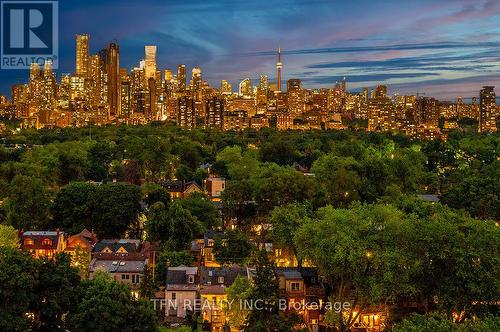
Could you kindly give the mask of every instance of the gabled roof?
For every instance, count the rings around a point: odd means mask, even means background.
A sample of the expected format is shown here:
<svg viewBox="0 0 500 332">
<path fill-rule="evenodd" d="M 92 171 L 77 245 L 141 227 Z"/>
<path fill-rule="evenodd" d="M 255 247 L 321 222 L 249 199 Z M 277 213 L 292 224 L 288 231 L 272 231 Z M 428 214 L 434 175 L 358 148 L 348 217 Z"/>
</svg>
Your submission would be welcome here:
<svg viewBox="0 0 500 332">
<path fill-rule="evenodd" d="M 21 247 L 27 249 L 57 249 L 59 242 L 60 238 L 64 236 L 64 233 L 57 231 L 27 231 L 20 234 Z M 25 239 L 29 238 L 33 241 L 33 245 L 25 245 Z M 51 240 L 51 245 L 46 245 L 42 244 L 45 239 Z"/>
<path fill-rule="evenodd" d="M 113 253 L 117 252 L 122 248 L 128 252 L 126 253 L 134 253 L 138 252 L 139 245 L 141 240 L 122 239 L 118 240 L 103 240 L 94 245 L 93 252 L 97 253 L 101 252 L 107 248 Z"/>
</svg>

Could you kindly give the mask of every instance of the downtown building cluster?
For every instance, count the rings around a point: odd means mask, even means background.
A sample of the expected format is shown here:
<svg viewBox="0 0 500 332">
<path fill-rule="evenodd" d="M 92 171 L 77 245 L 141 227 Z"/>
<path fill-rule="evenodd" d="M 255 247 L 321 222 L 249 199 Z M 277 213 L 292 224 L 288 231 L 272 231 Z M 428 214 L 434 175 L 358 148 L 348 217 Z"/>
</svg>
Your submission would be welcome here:
<svg viewBox="0 0 500 332">
<path fill-rule="evenodd" d="M 281 50 L 277 52 L 277 80 L 272 83 L 267 75 L 261 74 L 256 87 L 249 77 L 241 81 L 236 92 L 228 81 L 222 80 L 219 88 L 213 87 L 203 80 L 201 67 L 193 67 L 190 72 L 185 64 L 180 64 L 175 72 L 169 69 L 160 70 L 157 64 L 157 46 L 145 46 L 145 56 L 138 66 L 129 70 L 120 66 L 120 47 L 115 43 L 111 43 L 96 54 L 90 54 L 90 38 L 88 34 L 76 35 L 76 65 L 74 74 L 64 74 L 58 83 L 51 64 L 47 62 L 42 66 L 36 63 L 31 64 L 29 84 L 12 86 L 12 101 L 2 96 L 0 110 L 4 116 L 21 119 L 24 127 L 55 127 L 115 124 L 145 124 L 152 121 L 171 121 L 183 128 L 189 129 L 200 127 L 223 130 L 241 130 L 247 128 L 275 127 L 281 130 L 295 129 L 299 130 L 363 128 L 369 131 L 401 132 L 409 136 L 424 139 L 446 139 L 447 131 L 459 128 L 457 121 L 463 117 L 478 120 L 478 132 L 495 132 L 499 111 L 493 86 L 487 86 L 480 90 L 479 103 L 476 97 L 469 103 L 464 103 L 460 96 L 455 103 L 441 102 L 434 98 L 417 95 L 401 95 L 389 96 L 386 85 L 378 85 L 373 89 L 365 88 L 360 92 L 348 92 L 345 78 L 331 88 L 304 89 L 299 78 L 290 78 L 282 85 L 282 73 Z"/>
</svg>

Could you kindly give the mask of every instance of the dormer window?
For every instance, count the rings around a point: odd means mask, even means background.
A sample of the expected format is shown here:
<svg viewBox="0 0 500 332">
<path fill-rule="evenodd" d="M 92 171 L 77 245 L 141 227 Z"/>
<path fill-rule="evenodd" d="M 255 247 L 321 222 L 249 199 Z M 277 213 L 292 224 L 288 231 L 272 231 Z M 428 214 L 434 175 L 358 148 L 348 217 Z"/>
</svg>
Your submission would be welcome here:
<svg viewBox="0 0 500 332">
<path fill-rule="evenodd" d="M 194 275 L 188 275 L 188 282 L 189 284 L 193 284 L 194 282 Z"/>
<path fill-rule="evenodd" d="M 45 246 L 51 246 L 52 244 L 52 240 L 47 238 L 45 238 L 44 240 L 43 238 L 42 245 Z"/>
<path fill-rule="evenodd" d="M 29 246 L 33 245 L 34 243 L 33 239 L 29 238 L 26 238 L 24 241 L 24 245 Z"/>
</svg>

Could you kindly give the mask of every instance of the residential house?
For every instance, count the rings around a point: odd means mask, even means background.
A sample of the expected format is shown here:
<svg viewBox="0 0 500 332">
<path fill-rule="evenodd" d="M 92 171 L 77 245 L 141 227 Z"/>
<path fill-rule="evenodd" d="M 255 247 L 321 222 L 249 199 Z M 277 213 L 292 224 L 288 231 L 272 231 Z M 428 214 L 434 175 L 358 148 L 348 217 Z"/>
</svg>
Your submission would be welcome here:
<svg viewBox="0 0 500 332">
<path fill-rule="evenodd" d="M 222 235 L 223 234 L 218 232 L 212 231 L 207 231 L 204 235 L 204 239 L 196 239 L 191 242 L 191 254 L 195 257 L 195 261 L 197 266 L 215 267 L 219 267 L 220 265 L 215 259 L 214 255 L 213 250 L 215 244 L 215 240 L 218 235 Z"/>
<path fill-rule="evenodd" d="M 220 202 L 221 200 L 222 193 L 225 189 L 225 178 L 211 177 L 210 177 L 205 180 L 205 190 L 213 202 Z"/>
<path fill-rule="evenodd" d="M 319 279 L 317 272 L 315 268 L 277 268 L 276 270 L 279 280 L 280 296 L 287 300 L 287 310 L 299 312 L 302 316 L 309 329 L 313 331 L 317 331 L 319 327 L 320 316 L 325 298 L 325 290 Z"/>
<path fill-rule="evenodd" d="M 145 267 L 148 263 L 148 259 L 128 260 L 113 260 L 93 258 L 89 267 L 89 276 L 91 280 L 96 271 L 101 270 L 107 272 L 112 275 L 115 280 L 131 286 L 132 290 L 137 290 L 142 279 Z"/>
<path fill-rule="evenodd" d="M 226 316 L 224 307 L 227 302 L 227 287 L 231 286 L 238 275 L 245 277 L 247 277 L 247 269 L 238 267 L 201 267 L 200 272 L 201 277 L 200 284 L 200 291 L 202 312 L 201 312 L 203 321 L 208 322 L 211 327 L 211 331 L 223 331 L 224 324 L 226 323 Z"/>
<path fill-rule="evenodd" d="M 58 231 L 28 231 L 24 232 L 22 230 L 19 234 L 20 246 L 22 250 L 29 252 L 36 258 L 51 258 L 55 255 L 64 251 L 66 247 L 66 237 L 64 232 Z"/>
<path fill-rule="evenodd" d="M 165 308 L 166 320 L 169 322 L 178 322 L 196 313 L 196 304 L 199 279 L 197 267 L 177 266 L 179 267 L 168 267 L 165 293 Z"/>
<path fill-rule="evenodd" d="M 110 240 L 102 240 L 94 245 L 92 252 L 92 257 L 103 260 L 143 260 L 147 258 L 147 253 L 142 253 L 140 250 L 141 241 L 133 239 L 112 239 Z"/>
<path fill-rule="evenodd" d="M 86 252 L 91 253 L 94 246 L 97 242 L 97 238 L 96 234 L 91 232 L 85 229 L 83 231 L 77 234 L 68 237 L 67 245 L 64 251 L 69 254 L 75 255 L 77 249 L 82 250 Z"/>
<path fill-rule="evenodd" d="M 176 181 L 166 180 L 161 185 L 167 190 L 169 194 L 171 199 L 182 198 L 186 197 L 193 193 L 198 192 L 203 192 L 199 185 L 194 181 Z"/>
</svg>

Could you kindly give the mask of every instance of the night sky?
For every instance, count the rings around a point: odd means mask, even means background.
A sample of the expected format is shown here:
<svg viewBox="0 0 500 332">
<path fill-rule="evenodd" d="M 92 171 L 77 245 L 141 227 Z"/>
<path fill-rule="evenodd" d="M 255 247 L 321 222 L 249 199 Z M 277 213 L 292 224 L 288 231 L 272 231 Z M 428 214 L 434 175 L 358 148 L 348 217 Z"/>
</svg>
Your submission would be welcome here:
<svg viewBox="0 0 500 332">
<path fill-rule="evenodd" d="M 481 85 L 500 85 L 500 0 L 488 0 L 349 1 L 321 0 L 242 1 L 236 0 L 144 0 L 140 1 L 118 0 L 61 0 L 60 5 L 60 66 L 58 74 L 74 72 L 75 62 L 75 34 L 89 33 L 91 37 L 91 52 L 95 53 L 115 38 L 120 46 L 122 67 L 132 68 L 143 58 L 144 45 L 158 45 L 158 65 L 160 69 L 175 69 L 178 63 L 185 63 L 188 67 L 201 66 L 203 79 L 218 87 L 222 78 L 235 84 L 245 77 L 253 78 L 256 85 L 259 73 L 268 74 L 272 80 L 275 76 L 275 50 L 281 46 L 284 79 L 301 78 L 305 87 L 330 87 L 346 75 L 350 91 L 379 84 L 388 84 L 391 92 L 414 94 L 418 91 L 453 101 L 457 95 L 468 97 L 478 94 Z M 28 70 L 0 70 L 0 92 L 10 96 L 10 86 L 14 83 L 27 82 Z"/>
</svg>

